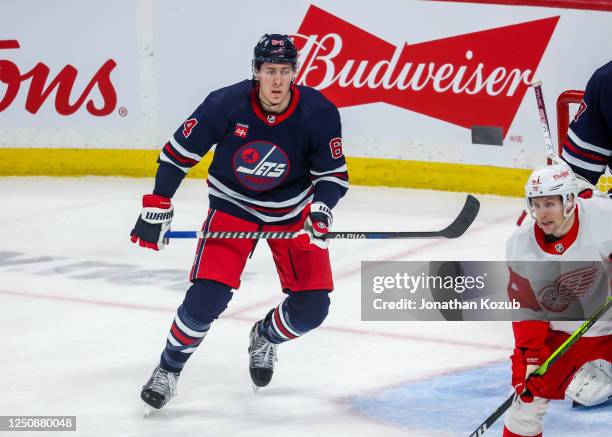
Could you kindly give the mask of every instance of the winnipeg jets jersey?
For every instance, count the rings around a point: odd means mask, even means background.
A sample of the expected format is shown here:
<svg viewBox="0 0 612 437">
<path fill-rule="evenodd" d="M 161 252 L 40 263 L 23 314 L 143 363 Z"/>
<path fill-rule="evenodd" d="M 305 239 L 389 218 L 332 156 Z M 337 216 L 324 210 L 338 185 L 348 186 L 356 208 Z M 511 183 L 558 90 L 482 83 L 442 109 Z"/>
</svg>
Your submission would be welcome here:
<svg viewBox="0 0 612 437">
<path fill-rule="evenodd" d="M 579 199 L 575 212 L 576 220 L 574 226 L 564 237 L 554 242 L 547 242 L 544 233 L 532 218 L 525 220 L 506 242 L 506 257 L 510 274 L 508 289 L 509 297 L 517 299 L 521 304 L 522 313 L 537 319 L 546 317 L 544 315 L 574 318 L 586 318 L 595 312 L 599 306 L 611 293 L 612 265 L 612 200 L 595 198 L 586 200 Z M 612 334 L 612 322 L 609 313 L 587 332 L 586 336 L 598 336 Z M 582 322 L 570 321 L 551 321 L 551 329 L 572 333 Z"/>
<path fill-rule="evenodd" d="M 575 173 L 587 178 L 594 184 L 605 171 L 606 167 L 612 165 L 612 61 L 595 71 L 587 84 L 581 105 L 569 127 L 567 139 L 563 147 L 562 158 L 569 163 Z"/>
<path fill-rule="evenodd" d="M 258 86 L 248 79 L 211 93 L 175 133 L 164 147 L 159 158 L 161 164 L 171 165 L 186 173 L 216 144 L 208 178 L 210 207 L 259 223 L 280 223 L 297 218 L 306 205 L 314 200 L 323 202 L 332 209 L 348 188 L 348 175 L 342 147 L 340 118 L 337 108 L 318 91 L 308 87 L 291 85 L 291 100 L 287 109 L 282 114 L 265 114 L 257 100 Z"/>
</svg>

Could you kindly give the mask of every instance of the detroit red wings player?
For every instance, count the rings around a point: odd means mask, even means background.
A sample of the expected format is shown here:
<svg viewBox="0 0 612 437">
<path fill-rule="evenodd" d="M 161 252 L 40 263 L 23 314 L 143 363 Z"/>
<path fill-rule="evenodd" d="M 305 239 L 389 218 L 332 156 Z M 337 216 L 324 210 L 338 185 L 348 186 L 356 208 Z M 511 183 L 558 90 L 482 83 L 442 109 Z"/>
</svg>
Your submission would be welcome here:
<svg viewBox="0 0 612 437">
<path fill-rule="evenodd" d="M 545 375 L 526 378 L 581 325 L 579 321 L 547 321 L 548 318 L 571 317 L 588 317 L 610 293 L 612 273 L 612 201 L 595 198 L 584 200 L 578 197 L 579 186 L 576 177 L 567 164 L 558 163 L 535 170 L 531 175 L 525 188 L 527 208 L 532 217 L 523 222 L 506 242 L 506 254 L 510 275 L 508 290 L 509 296 L 521 301 L 521 310 L 530 320 L 514 322 L 515 347 L 512 357 L 512 384 L 519 395 L 505 416 L 504 437 L 542 436 L 542 421 L 550 399 L 564 399 L 566 394 L 586 405 L 592 405 L 606 401 L 611 394 L 612 380 L 609 369 L 612 358 L 612 321 L 600 320 L 552 366 Z M 544 263 L 536 261 L 564 261 Z M 589 378 L 588 384 L 583 380 Z"/>
</svg>

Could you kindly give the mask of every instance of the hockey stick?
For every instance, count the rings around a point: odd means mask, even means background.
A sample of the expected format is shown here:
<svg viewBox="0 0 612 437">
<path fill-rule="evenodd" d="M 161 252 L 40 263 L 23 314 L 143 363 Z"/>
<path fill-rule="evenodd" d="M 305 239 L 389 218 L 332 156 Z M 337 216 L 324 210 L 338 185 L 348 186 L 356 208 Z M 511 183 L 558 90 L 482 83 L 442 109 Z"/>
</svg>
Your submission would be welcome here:
<svg viewBox="0 0 612 437">
<path fill-rule="evenodd" d="M 559 162 L 560 159 L 555 152 L 551 137 L 549 124 L 542 91 L 542 80 L 536 80 L 531 83 L 535 93 L 541 127 L 543 132 L 547 155 L 549 160 L 549 165 L 552 161 Z"/>
<path fill-rule="evenodd" d="M 533 372 L 534 375 L 544 375 L 552 364 L 556 361 L 579 339 L 593 326 L 600 317 L 604 315 L 609 308 L 612 307 L 612 296 L 609 296 L 606 300 L 591 317 L 586 320 L 569 338 L 554 351 L 546 361 Z M 481 437 L 511 406 L 517 394 L 513 393 L 504 403 L 481 424 L 469 437 Z"/>
<path fill-rule="evenodd" d="M 555 152 L 550 133 L 550 130 L 542 90 L 542 81 L 538 80 L 531 82 L 531 84 L 534 89 L 539 113 L 541 126 L 543 131 L 548 160 L 548 164 L 557 163 L 565 163 L 560 156 L 558 156 Z M 599 194 L 599 192 L 594 185 L 591 187 L 593 195 L 597 197 L 606 197 Z M 579 175 L 576 176 L 592 186 L 592 184 L 583 177 Z M 561 139 L 558 140 L 561 144 Z"/>
<path fill-rule="evenodd" d="M 552 141 L 549 124 L 542 91 L 542 80 L 533 80 L 530 85 L 533 87 L 535 93 L 541 127 L 544 135 L 544 139 L 547 155 L 547 164 L 550 165 L 554 162 L 561 162 L 561 159 L 556 155 Z M 529 214 L 524 208 L 517 221 L 518 227 Z"/>
<path fill-rule="evenodd" d="M 464 233 L 474 221 L 479 211 L 480 205 L 479 201 L 473 195 L 468 195 L 461 211 L 452 223 L 441 231 L 405 232 L 329 232 L 325 239 L 423 239 L 446 238 L 457 238 L 464 234 Z M 295 238 L 298 232 L 252 232 L 230 231 L 207 232 L 197 231 L 168 231 L 165 236 L 167 238 L 194 238 L 203 239 L 207 238 L 226 239 L 288 239 Z"/>
</svg>

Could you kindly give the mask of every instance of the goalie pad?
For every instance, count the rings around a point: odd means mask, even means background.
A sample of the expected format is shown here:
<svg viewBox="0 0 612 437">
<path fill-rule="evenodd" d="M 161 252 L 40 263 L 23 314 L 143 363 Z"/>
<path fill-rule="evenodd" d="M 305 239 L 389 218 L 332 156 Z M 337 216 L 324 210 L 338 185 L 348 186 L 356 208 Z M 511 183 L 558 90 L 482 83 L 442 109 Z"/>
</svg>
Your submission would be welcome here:
<svg viewBox="0 0 612 437">
<path fill-rule="evenodd" d="M 603 403 L 612 398 L 612 363 L 602 359 L 591 361 L 584 364 L 575 374 L 566 391 L 567 396 L 578 403 L 585 406 L 593 406 Z"/>
</svg>

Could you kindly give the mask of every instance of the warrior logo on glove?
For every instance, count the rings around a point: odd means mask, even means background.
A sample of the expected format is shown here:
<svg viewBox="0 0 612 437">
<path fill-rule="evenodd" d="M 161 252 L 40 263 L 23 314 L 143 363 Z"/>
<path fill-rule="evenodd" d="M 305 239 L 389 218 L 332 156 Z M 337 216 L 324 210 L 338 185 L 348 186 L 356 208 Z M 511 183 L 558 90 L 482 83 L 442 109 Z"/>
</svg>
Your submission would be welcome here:
<svg viewBox="0 0 612 437">
<path fill-rule="evenodd" d="M 139 242 L 139 246 L 161 251 L 168 243 L 168 239 L 164 238 L 165 234 L 170 230 L 170 226 L 173 215 L 173 207 L 169 198 L 152 194 L 143 196 L 143 209 L 131 233 L 131 241 L 134 243 Z"/>
</svg>

